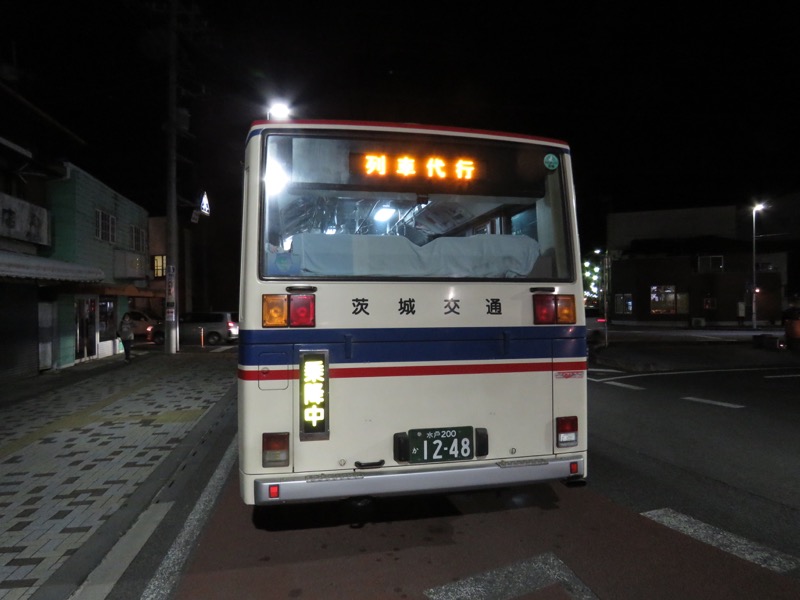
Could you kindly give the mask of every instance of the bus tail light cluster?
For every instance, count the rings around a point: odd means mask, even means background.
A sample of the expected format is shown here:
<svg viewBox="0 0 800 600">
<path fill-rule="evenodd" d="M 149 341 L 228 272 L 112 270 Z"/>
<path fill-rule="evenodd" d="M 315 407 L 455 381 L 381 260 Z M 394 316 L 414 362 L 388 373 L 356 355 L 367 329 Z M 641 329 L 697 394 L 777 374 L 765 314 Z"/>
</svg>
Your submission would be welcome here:
<svg viewBox="0 0 800 600">
<path fill-rule="evenodd" d="M 315 327 L 315 294 L 264 294 L 262 298 L 262 327 Z"/>
<path fill-rule="evenodd" d="M 556 446 L 560 448 L 569 447 L 573 447 L 578 445 L 578 416 L 571 416 L 567 417 L 556 417 Z"/>
<path fill-rule="evenodd" d="M 576 304 L 574 295 L 540 294 L 533 294 L 534 316 L 534 324 L 576 324 Z"/>
<path fill-rule="evenodd" d="M 280 432 L 278 433 L 262 433 L 262 467 L 283 467 L 289 465 L 289 432 Z"/>
</svg>

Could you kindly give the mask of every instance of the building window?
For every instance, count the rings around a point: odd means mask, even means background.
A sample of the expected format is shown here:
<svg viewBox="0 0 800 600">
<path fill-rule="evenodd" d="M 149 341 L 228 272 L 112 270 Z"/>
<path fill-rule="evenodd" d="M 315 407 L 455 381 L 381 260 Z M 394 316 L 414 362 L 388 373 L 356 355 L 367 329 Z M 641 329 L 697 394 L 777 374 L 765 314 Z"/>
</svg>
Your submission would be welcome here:
<svg viewBox="0 0 800 600">
<path fill-rule="evenodd" d="M 152 257 L 153 261 L 153 276 L 156 278 L 161 278 L 165 277 L 166 271 L 166 255 L 155 255 Z"/>
<path fill-rule="evenodd" d="M 659 286 L 651 286 L 650 291 L 650 313 L 653 315 L 672 315 L 677 314 L 677 297 L 674 285 L 661 285 Z"/>
<path fill-rule="evenodd" d="M 632 294 L 614 294 L 614 310 L 615 314 L 633 314 L 633 298 Z"/>
<path fill-rule="evenodd" d="M 713 256 L 698 256 L 698 273 L 712 273 L 724 271 L 724 260 L 722 255 L 715 255 Z"/>
<path fill-rule="evenodd" d="M 95 238 L 112 243 L 116 243 L 116 218 L 113 216 L 99 209 L 95 209 Z"/>
<path fill-rule="evenodd" d="M 131 246 L 134 251 L 141 252 L 146 252 L 146 235 L 144 230 L 132 224 L 131 229 Z"/>
</svg>

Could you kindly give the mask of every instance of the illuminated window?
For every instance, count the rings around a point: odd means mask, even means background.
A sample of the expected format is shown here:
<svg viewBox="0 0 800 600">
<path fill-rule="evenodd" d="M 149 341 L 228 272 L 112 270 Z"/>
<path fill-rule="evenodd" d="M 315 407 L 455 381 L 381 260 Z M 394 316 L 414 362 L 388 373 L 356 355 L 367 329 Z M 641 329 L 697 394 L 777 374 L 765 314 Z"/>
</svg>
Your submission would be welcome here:
<svg viewBox="0 0 800 600">
<path fill-rule="evenodd" d="M 672 285 L 662 285 L 658 286 L 651 286 L 650 291 L 650 313 L 654 315 L 667 314 L 676 314 L 676 300 L 675 287 Z"/>
<path fill-rule="evenodd" d="M 658 286 L 651 286 L 650 291 L 650 314 L 655 315 L 672 315 L 677 314 L 677 296 L 674 285 L 660 285 Z"/>
<path fill-rule="evenodd" d="M 615 314 L 633 314 L 633 295 L 628 293 L 629 294 L 614 294 L 614 310 Z"/>
<path fill-rule="evenodd" d="M 161 278 L 165 277 L 166 271 L 166 255 L 156 255 L 152 257 L 153 263 L 153 273 L 155 278 Z"/>
</svg>

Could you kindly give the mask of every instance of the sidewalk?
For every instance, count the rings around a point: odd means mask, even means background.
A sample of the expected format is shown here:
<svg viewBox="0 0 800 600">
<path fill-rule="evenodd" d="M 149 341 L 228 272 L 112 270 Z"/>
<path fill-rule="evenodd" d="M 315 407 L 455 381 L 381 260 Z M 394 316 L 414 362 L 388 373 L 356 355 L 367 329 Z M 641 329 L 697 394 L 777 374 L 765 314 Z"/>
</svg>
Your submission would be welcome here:
<svg viewBox="0 0 800 600">
<path fill-rule="evenodd" d="M 235 403 L 236 346 L 222 352 L 184 353 L 174 354 L 134 351 L 133 363 L 126 365 L 120 356 L 105 358 L 4 386 L 0 411 L 0 600 L 36 597 L 69 597 L 37 593 L 69 558 L 88 550 L 102 559 L 104 546 L 114 543 L 141 511 L 147 507 L 187 454 L 187 439 L 202 420 L 222 405 Z M 98 532 L 113 521 L 115 531 Z M 82 574 L 75 573 L 77 583 Z"/>
<path fill-rule="evenodd" d="M 800 367 L 800 353 L 796 350 L 780 349 L 777 342 L 783 339 L 783 330 L 778 328 L 753 330 L 749 329 L 723 329 L 667 330 L 618 327 L 609 330 L 608 345 L 594 348 L 590 352 L 590 363 L 605 367 L 631 372 L 660 372 L 678 370 L 697 370 L 747 368 Z"/>
</svg>

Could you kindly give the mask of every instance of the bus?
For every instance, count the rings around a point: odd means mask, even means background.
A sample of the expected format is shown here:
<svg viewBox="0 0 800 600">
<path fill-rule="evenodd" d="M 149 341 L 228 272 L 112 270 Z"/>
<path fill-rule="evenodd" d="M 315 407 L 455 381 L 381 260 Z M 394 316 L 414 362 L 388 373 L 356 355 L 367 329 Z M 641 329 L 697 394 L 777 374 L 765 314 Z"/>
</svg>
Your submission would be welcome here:
<svg viewBox="0 0 800 600">
<path fill-rule="evenodd" d="M 584 482 L 587 472 L 587 358 L 581 270 L 570 149 L 564 142 L 525 135 L 422 125 L 331 121 L 253 122 L 245 146 L 238 371 L 238 436 L 240 491 L 244 504 L 257 506 L 391 495 L 415 495 L 555 481 Z"/>
</svg>

